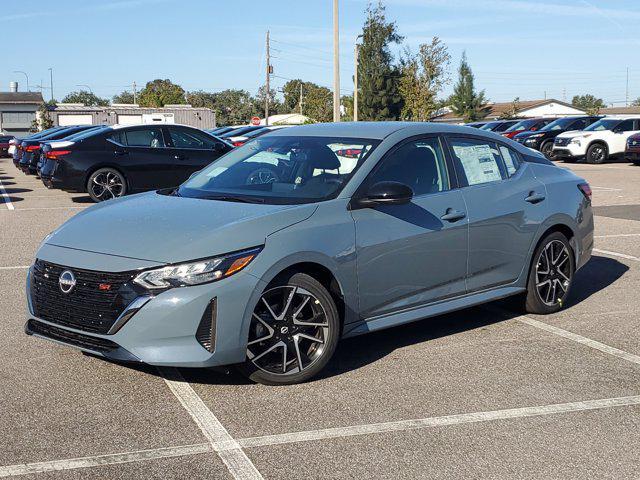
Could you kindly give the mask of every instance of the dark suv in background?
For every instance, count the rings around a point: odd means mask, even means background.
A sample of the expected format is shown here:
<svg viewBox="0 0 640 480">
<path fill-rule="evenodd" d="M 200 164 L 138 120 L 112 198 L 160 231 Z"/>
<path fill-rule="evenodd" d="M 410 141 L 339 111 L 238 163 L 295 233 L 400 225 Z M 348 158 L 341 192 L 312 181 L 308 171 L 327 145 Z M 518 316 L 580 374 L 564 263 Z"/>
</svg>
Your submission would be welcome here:
<svg viewBox="0 0 640 480">
<path fill-rule="evenodd" d="M 545 155 L 548 159 L 555 159 L 553 152 L 553 144 L 555 137 L 562 133 L 569 131 L 580 131 L 602 118 L 602 116 L 582 116 L 578 117 L 571 117 L 561 118 L 554 121 L 537 131 L 529 131 L 520 133 L 513 137 L 514 140 L 528 147 L 539 151 Z"/>
<path fill-rule="evenodd" d="M 480 130 L 491 131 L 498 133 L 502 133 L 512 126 L 519 122 L 521 120 L 498 120 L 496 121 L 491 121 L 486 123 L 480 127 L 479 126 Z"/>
<path fill-rule="evenodd" d="M 181 125 L 139 125 L 135 126 L 118 126 L 89 131 L 72 139 L 46 143 L 43 149 L 44 159 L 40 172 L 44 184 L 50 188 L 58 188 L 67 191 L 88 193 L 95 203 L 131 193 L 177 186 L 190 176 L 233 148 L 230 144 L 201 130 Z"/>
<path fill-rule="evenodd" d="M 502 133 L 502 136 L 513 139 L 517 135 L 524 132 L 537 131 L 543 128 L 550 123 L 557 119 L 555 118 L 534 118 L 530 119 L 525 119 L 520 121 L 513 125 Z"/>
</svg>

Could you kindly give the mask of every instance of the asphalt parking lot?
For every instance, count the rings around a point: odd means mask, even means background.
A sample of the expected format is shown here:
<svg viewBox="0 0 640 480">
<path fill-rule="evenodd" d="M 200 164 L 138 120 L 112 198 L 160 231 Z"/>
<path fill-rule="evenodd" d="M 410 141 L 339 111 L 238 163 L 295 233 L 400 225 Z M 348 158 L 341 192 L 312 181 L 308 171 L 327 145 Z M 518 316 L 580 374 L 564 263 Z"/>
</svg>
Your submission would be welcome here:
<svg viewBox="0 0 640 480">
<path fill-rule="evenodd" d="M 332 363 L 317 381 L 290 387 L 268 387 L 250 384 L 235 373 L 133 367 L 114 364 L 23 334 L 25 273 L 42 238 L 64 221 L 91 204 L 86 196 L 48 190 L 37 179 L 18 172 L 9 159 L 0 161 L 0 477 L 48 478 L 311 478 L 640 478 L 640 195 L 640 168 L 626 163 L 569 166 L 591 183 L 596 217 L 596 249 L 590 263 L 577 276 L 571 300 L 562 312 L 548 317 L 520 316 L 507 300 L 342 342 Z"/>
</svg>

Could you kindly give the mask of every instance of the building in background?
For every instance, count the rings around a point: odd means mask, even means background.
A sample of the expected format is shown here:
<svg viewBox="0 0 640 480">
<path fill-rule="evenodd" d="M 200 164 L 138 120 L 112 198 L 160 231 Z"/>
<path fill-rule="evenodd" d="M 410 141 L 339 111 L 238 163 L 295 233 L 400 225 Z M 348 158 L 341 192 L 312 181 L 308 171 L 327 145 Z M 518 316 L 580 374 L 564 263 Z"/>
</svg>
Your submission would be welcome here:
<svg viewBox="0 0 640 480">
<path fill-rule="evenodd" d="M 580 115 L 586 114 L 586 111 L 575 107 L 570 104 L 553 99 L 546 99 L 542 100 L 519 101 L 518 104 L 517 118 L 554 117 L 558 117 Z M 504 102 L 500 103 L 488 103 L 488 115 L 482 119 L 487 121 L 499 119 L 505 112 L 509 112 L 514 106 L 514 102 Z M 450 109 L 445 109 L 444 112 L 434 117 L 432 121 L 436 122 L 451 123 L 455 124 L 460 123 L 464 123 L 463 119 L 454 114 Z"/>
<path fill-rule="evenodd" d="M 43 102 L 43 98 L 41 92 L 19 92 L 17 82 L 10 82 L 10 87 L 8 92 L 0 92 L 0 132 L 20 137 L 29 133 L 36 118 L 38 109 Z"/>
<path fill-rule="evenodd" d="M 215 112 L 207 108 L 195 108 L 189 105 L 167 105 L 162 108 L 155 108 L 141 107 L 135 104 L 114 104 L 106 107 L 94 106 L 85 106 L 81 104 L 69 103 L 58 103 L 54 108 L 50 109 L 50 116 L 55 126 L 63 125 L 121 124 L 130 125 L 164 123 L 179 124 L 187 125 L 202 129 L 210 129 L 216 126 Z"/>
</svg>

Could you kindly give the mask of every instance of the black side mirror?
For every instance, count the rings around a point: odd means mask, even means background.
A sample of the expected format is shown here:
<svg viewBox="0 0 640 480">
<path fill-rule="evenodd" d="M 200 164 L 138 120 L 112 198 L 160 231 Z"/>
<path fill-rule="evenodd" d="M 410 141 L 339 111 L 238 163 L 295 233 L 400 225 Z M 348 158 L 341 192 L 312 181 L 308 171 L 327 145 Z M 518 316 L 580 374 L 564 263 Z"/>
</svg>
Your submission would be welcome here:
<svg viewBox="0 0 640 480">
<path fill-rule="evenodd" d="M 222 153 L 226 151 L 227 150 L 224 144 L 220 142 L 217 142 L 213 144 L 213 151 L 217 152 L 218 153 Z"/>
<path fill-rule="evenodd" d="M 399 182 L 389 181 L 384 181 L 375 184 L 369 188 L 364 196 L 352 202 L 352 208 L 366 208 L 373 207 L 377 205 L 398 205 L 405 204 L 410 202 L 414 194 L 413 190 L 408 186 Z"/>
</svg>

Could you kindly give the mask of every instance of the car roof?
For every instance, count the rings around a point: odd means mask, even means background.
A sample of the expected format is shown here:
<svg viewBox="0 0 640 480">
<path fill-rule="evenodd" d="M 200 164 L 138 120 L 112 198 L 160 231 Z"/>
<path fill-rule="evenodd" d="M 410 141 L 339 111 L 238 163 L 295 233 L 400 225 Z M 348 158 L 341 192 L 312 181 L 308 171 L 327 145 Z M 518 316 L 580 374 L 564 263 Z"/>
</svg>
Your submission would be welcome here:
<svg viewBox="0 0 640 480">
<path fill-rule="evenodd" d="M 381 140 L 396 132 L 405 131 L 408 136 L 435 133 L 450 133 L 482 135 L 495 138 L 495 133 L 484 131 L 480 131 L 471 127 L 431 122 L 404 122 L 389 121 L 385 122 L 346 122 L 313 124 L 297 126 L 276 130 L 270 133 L 269 137 L 282 136 L 309 136 L 376 139 Z"/>
</svg>

